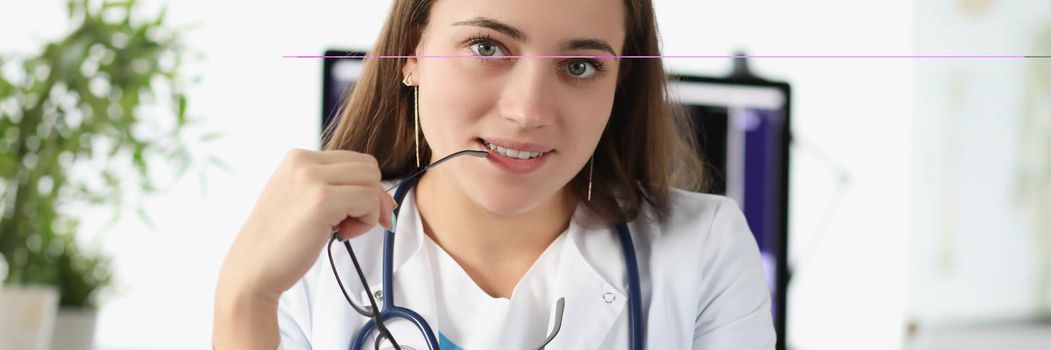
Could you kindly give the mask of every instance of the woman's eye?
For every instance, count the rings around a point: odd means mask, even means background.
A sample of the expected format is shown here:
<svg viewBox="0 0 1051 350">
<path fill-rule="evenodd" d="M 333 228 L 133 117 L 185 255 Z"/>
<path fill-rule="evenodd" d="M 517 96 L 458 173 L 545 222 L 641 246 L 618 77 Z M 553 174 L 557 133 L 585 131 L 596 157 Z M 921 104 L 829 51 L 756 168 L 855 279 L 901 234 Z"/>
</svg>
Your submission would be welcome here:
<svg viewBox="0 0 1051 350">
<path fill-rule="evenodd" d="M 596 67 L 591 63 L 583 61 L 576 61 L 566 64 L 565 71 L 577 78 L 582 79 L 589 78 L 596 73 Z"/>
<path fill-rule="evenodd" d="M 480 56 L 503 56 L 503 52 L 498 46 L 491 42 L 479 42 L 472 45 L 471 47 L 474 52 Z"/>
</svg>

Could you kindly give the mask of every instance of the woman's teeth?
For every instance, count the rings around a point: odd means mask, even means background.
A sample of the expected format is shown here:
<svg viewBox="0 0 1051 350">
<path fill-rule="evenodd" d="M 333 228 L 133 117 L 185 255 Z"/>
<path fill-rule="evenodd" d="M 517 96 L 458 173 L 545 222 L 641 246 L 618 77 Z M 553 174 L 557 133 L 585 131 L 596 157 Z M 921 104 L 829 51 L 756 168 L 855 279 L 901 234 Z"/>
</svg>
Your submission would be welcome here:
<svg viewBox="0 0 1051 350">
<path fill-rule="evenodd" d="M 521 151 L 502 147 L 487 143 L 486 142 L 486 146 L 497 153 L 506 157 L 521 159 L 525 160 L 534 158 L 539 156 L 543 154 L 542 152 L 535 152 Z"/>
</svg>

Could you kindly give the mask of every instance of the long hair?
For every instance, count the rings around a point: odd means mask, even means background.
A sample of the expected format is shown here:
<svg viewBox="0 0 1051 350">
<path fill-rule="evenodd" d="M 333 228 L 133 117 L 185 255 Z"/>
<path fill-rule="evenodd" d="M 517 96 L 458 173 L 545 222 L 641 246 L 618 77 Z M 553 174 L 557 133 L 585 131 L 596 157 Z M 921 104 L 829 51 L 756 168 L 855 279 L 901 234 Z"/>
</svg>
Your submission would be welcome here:
<svg viewBox="0 0 1051 350">
<path fill-rule="evenodd" d="M 671 187 L 694 191 L 705 190 L 706 182 L 692 126 L 684 111 L 667 101 L 667 77 L 660 59 L 622 59 L 610 119 L 595 151 L 591 201 L 582 202 L 588 209 L 608 223 L 631 221 L 640 215 L 644 204 L 650 204 L 655 220 L 662 220 L 667 216 Z M 377 160 L 384 179 L 401 178 L 416 171 L 412 90 L 401 85 L 402 68 L 406 58 L 365 59 L 361 77 L 325 132 L 324 150 L 349 150 L 373 155 Z M 396 0 L 370 55 L 395 56 L 412 56 L 427 25 L 431 8 L 435 0 Z M 651 0 L 624 0 L 626 34 L 622 56 L 660 56 L 658 32 Z M 567 185 L 570 193 L 578 198 L 585 198 L 588 190 L 588 165 L 584 167 Z M 421 137 L 420 156 L 422 161 L 429 162 L 432 152 Z"/>
</svg>

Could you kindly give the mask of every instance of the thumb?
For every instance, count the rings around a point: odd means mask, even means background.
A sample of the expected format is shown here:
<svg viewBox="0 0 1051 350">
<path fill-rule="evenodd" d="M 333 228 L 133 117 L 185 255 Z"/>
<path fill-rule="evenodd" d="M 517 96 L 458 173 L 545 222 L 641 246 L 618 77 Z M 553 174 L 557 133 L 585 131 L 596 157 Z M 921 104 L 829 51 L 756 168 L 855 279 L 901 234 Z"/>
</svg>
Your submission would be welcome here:
<svg viewBox="0 0 1051 350">
<path fill-rule="evenodd" d="M 338 226 L 339 232 L 339 236 L 341 240 L 347 240 L 353 238 L 366 232 L 374 226 L 374 224 L 368 224 L 356 218 L 347 216 Z"/>
</svg>

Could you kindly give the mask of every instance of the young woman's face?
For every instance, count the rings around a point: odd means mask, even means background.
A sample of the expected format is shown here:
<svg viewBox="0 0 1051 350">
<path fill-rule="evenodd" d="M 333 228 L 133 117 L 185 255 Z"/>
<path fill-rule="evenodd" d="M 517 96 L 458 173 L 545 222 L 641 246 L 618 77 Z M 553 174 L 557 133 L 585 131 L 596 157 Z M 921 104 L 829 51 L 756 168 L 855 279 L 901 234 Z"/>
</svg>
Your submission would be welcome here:
<svg viewBox="0 0 1051 350">
<path fill-rule="evenodd" d="M 610 117 L 620 61 L 610 58 L 421 58 L 407 62 L 404 70 L 419 86 L 420 127 L 433 153 L 432 162 L 462 149 L 491 150 L 489 159 L 461 158 L 437 168 L 474 202 L 495 213 L 509 215 L 527 212 L 552 199 L 589 161 Z M 415 54 L 423 56 L 619 56 L 625 39 L 622 0 L 438 0 L 432 7 L 429 22 Z"/>
</svg>

